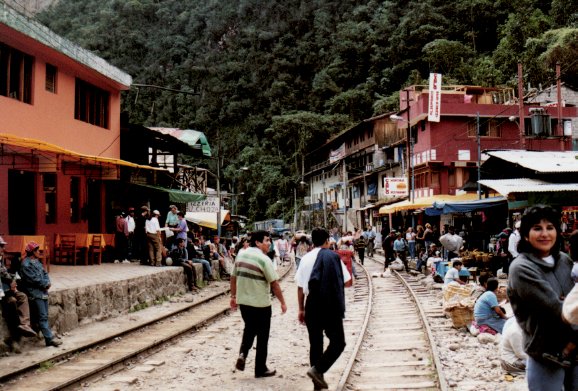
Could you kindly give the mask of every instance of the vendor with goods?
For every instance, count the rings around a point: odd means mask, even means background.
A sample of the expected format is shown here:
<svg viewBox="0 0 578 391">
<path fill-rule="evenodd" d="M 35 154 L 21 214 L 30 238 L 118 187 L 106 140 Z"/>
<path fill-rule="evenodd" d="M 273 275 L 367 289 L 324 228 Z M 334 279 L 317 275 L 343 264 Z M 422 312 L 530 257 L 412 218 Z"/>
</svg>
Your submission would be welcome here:
<svg viewBox="0 0 578 391">
<path fill-rule="evenodd" d="M 486 290 L 477 300 L 474 309 L 474 317 L 478 327 L 487 326 L 499 333 L 502 333 L 503 327 L 507 317 L 504 310 L 499 305 L 496 294 L 499 284 L 497 278 L 489 278 L 485 285 Z"/>
<path fill-rule="evenodd" d="M 463 266 L 462 262 L 458 261 L 456 261 L 452 263 L 452 267 L 446 272 L 444 279 L 444 285 L 447 285 L 456 283 L 462 285 L 466 283 L 460 279 L 460 275 L 459 273 Z"/>
</svg>

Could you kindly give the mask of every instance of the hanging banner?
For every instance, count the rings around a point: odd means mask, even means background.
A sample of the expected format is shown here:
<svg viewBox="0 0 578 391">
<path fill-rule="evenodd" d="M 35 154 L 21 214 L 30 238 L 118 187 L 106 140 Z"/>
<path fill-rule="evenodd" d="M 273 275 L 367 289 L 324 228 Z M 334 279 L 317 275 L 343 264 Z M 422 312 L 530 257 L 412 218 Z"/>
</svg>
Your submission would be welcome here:
<svg viewBox="0 0 578 391">
<path fill-rule="evenodd" d="M 435 122 L 440 122 L 441 102 L 441 95 L 442 75 L 437 73 L 430 73 L 429 82 L 429 91 L 428 114 L 428 121 Z"/>
<path fill-rule="evenodd" d="M 408 191 L 407 178 L 394 178 L 384 177 L 383 182 L 384 196 L 406 196 L 410 193 Z"/>
<path fill-rule="evenodd" d="M 340 160 L 345 157 L 345 143 L 343 143 L 340 147 L 335 150 L 330 151 L 329 162 L 332 163 L 337 161 Z"/>
</svg>

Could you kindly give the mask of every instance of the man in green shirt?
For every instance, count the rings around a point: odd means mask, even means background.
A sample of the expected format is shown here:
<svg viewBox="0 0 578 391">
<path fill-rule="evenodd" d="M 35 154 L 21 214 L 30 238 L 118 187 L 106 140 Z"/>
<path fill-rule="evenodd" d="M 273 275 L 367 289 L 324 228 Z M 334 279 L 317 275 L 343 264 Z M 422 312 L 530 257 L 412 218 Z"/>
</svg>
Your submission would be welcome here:
<svg viewBox="0 0 578 391">
<path fill-rule="evenodd" d="M 232 310 L 236 310 L 239 305 L 242 317 L 245 324 L 239 356 L 236 365 L 237 369 L 243 371 L 245 367 L 245 361 L 256 336 L 257 340 L 255 366 L 255 377 L 270 377 L 276 374 L 275 369 L 268 369 L 266 365 L 272 312 L 270 291 L 271 289 L 281 304 L 282 313 L 286 313 L 287 307 L 278 280 L 278 276 L 274 269 L 271 261 L 266 255 L 271 242 L 270 235 L 267 231 L 259 231 L 251 233 L 250 247 L 237 257 L 230 280 L 231 301 L 230 305 Z"/>
</svg>

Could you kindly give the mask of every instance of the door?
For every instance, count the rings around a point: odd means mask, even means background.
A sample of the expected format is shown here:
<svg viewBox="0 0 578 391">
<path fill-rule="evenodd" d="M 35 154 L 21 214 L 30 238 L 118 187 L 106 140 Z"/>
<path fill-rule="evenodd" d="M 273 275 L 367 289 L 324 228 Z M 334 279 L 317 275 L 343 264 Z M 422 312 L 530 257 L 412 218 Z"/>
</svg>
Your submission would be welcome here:
<svg viewBox="0 0 578 391">
<path fill-rule="evenodd" d="M 36 188 L 35 184 L 36 174 L 32 172 L 16 170 L 9 170 L 8 191 L 8 216 L 9 234 L 14 235 L 36 235 Z"/>
<path fill-rule="evenodd" d="M 91 233 L 99 233 L 103 232 L 101 223 L 102 215 L 102 210 L 101 206 L 102 202 L 101 193 L 102 181 L 96 180 L 88 180 L 87 183 L 88 192 L 87 193 L 86 216 L 88 220 L 88 231 Z"/>
</svg>

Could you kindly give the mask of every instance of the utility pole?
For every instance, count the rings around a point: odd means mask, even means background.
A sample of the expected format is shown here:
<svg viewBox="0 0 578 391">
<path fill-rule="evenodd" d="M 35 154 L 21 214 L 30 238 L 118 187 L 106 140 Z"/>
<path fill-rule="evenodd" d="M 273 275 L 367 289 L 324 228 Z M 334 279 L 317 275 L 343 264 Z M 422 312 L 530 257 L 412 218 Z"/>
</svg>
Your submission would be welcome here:
<svg viewBox="0 0 578 391">
<path fill-rule="evenodd" d="M 561 77 L 561 73 L 560 64 L 558 61 L 556 64 L 556 74 L 557 96 L 557 114 L 558 130 L 557 134 L 560 138 L 560 150 L 563 151 L 565 150 L 565 141 L 563 125 L 562 116 L 562 106 Z"/>
<path fill-rule="evenodd" d="M 221 235 L 221 203 L 220 180 L 220 138 L 219 128 L 217 128 L 217 179 L 216 177 L 217 183 L 217 195 L 218 199 L 217 222 L 217 235 L 220 239 Z"/>
<path fill-rule="evenodd" d="M 348 220 L 347 215 L 348 190 L 348 176 L 346 164 L 346 159 L 344 156 L 343 161 L 343 170 L 344 192 L 344 220 L 343 225 L 345 234 L 347 231 L 347 225 Z"/>
<path fill-rule="evenodd" d="M 294 188 L 294 212 L 293 227 L 293 231 L 294 233 L 297 229 L 297 193 L 296 195 L 297 190 L 298 189 Z"/>
<path fill-rule="evenodd" d="M 519 107 L 519 126 L 521 151 L 526 149 L 525 138 L 525 126 L 524 115 L 525 117 L 524 108 L 524 104 L 523 81 L 523 75 L 522 64 L 518 62 L 518 85 Z"/>
<path fill-rule="evenodd" d="M 477 169 L 477 185 L 478 199 L 481 199 L 481 186 L 480 182 L 481 178 L 481 150 L 480 129 L 480 121 L 479 112 L 477 113 L 476 122 L 476 128 L 477 150 L 478 154 Z"/>
<path fill-rule="evenodd" d="M 325 228 L 327 229 L 327 217 L 326 198 L 325 179 L 325 172 L 323 169 L 322 173 L 322 177 L 323 195 L 322 200 L 323 206 L 322 204 L 323 209 L 324 227 Z"/>
<path fill-rule="evenodd" d="M 411 127 L 410 104 L 410 93 L 409 89 L 405 89 L 406 94 L 407 114 L 407 131 L 406 135 L 407 139 L 407 143 L 406 147 L 407 153 L 407 176 L 408 184 L 411 188 L 408 194 L 412 203 L 415 202 L 414 195 L 414 187 L 412 182 L 411 177 L 413 171 L 412 166 L 413 150 L 413 146 L 411 140 Z"/>
</svg>

